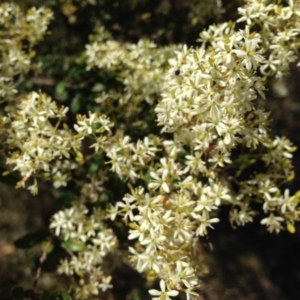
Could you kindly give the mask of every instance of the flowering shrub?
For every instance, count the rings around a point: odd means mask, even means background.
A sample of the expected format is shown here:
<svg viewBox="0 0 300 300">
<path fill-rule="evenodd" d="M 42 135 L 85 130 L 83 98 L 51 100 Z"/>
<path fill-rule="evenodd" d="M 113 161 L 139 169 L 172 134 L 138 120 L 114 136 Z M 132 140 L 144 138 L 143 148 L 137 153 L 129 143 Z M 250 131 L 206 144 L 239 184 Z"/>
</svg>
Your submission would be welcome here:
<svg viewBox="0 0 300 300">
<path fill-rule="evenodd" d="M 238 10 L 241 16 L 237 21 L 213 25 L 200 33 L 199 46 L 190 48 L 186 45 L 160 46 L 143 38 L 136 44 L 116 41 L 103 27 L 98 27 L 86 47 L 84 56 L 87 71 L 99 69 L 112 76 L 114 83 L 111 87 L 102 84 L 94 101 L 98 109 L 87 114 L 78 114 L 72 128 L 68 122 L 68 107 L 61 106 L 44 93 L 34 91 L 26 95 L 18 94 L 16 88 L 18 82 L 33 66 L 30 61 L 34 54 L 32 48 L 45 32 L 52 15 L 48 9 L 31 9 L 24 15 L 14 4 L 1 4 L 0 9 L 0 25 L 6 29 L 1 32 L 1 78 L 0 95 L 5 107 L 2 111 L 0 131 L 8 171 L 18 171 L 21 176 L 16 187 L 27 187 L 34 195 L 38 193 L 39 180 L 51 181 L 55 188 L 68 188 L 69 181 L 75 184 L 79 192 L 68 208 L 58 211 L 52 218 L 50 227 L 68 251 L 69 257 L 62 259 L 57 272 L 76 278 L 74 296 L 78 299 L 88 299 L 111 288 L 114 268 L 124 260 L 150 280 L 160 279 L 160 290 L 149 289 L 152 299 L 170 299 L 180 294 L 187 299 L 196 299 L 203 268 L 199 255 L 199 236 L 206 236 L 220 220 L 219 213 L 222 206 L 229 206 L 229 219 L 233 228 L 254 221 L 260 222 L 271 234 L 286 230 L 295 232 L 295 224 L 299 219 L 300 192 L 293 195 L 281 186 L 293 179 L 292 154 L 296 149 L 287 138 L 272 137 L 268 131 L 269 113 L 257 103 L 259 98 L 265 99 L 265 87 L 269 78 L 282 76 L 288 72 L 290 63 L 296 61 L 300 44 L 300 1 L 281 1 L 251 0 Z M 100 159 L 95 171 L 87 171 L 94 157 Z M 124 192 L 123 198 L 117 199 L 116 185 Z M 123 245 L 120 233 L 129 235 Z"/>
</svg>

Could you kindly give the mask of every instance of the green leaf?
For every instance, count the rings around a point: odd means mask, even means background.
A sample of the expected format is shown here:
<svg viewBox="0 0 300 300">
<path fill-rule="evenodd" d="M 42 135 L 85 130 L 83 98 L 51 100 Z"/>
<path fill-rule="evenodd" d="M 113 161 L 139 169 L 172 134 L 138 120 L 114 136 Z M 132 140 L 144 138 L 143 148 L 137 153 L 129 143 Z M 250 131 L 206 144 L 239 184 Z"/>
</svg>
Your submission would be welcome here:
<svg viewBox="0 0 300 300">
<path fill-rule="evenodd" d="M 47 231 L 40 230 L 32 233 L 29 233 L 18 239 L 14 242 L 14 245 L 18 248 L 24 249 L 33 247 L 34 246 L 42 242 L 47 238 L 49 234 Z"/>
<path fill-rule="evenodd" d="M 85 250 L 86 246 L 84 242 L 74 239 L 70 239 L 66 241 L 65 240 L 64 244 L 67 249 L 73 252 L 77 252 Z"/>
<path fill-rule="evenodd" d="M 287 222 L 287 226 L 286 226 L 289 233 L 294 234 L 296 231 L 296 229 L 293 223 Z"/>
<path fill-rule="evenodd" d="M 47 254 L 49 254 L 54 250 L 55 246 L 52 242 L 50 244 L 49 240 L 45 240 L 43 241 L 42 242 L 42 243 L 41 247 L 44 252 L 45 248 L 47 250 Z"/>
<path fill-rule="evenodd" d="M 58 83 L 55 88 L 55 91 L 60 100 L 63 101 L 67 100 L 68 96 L 68 92 L 66 88 L 66 83 L 63 81 L 62 81 Z"/>
<path fill-rule="evenodd" d="M 157 33 L 160 37 L 161 36 L 165 34 L 166 34 L 166 29 L 162 28 L 163 29 L 159 29 Z"/>
<path fill-rule="evenodd" d="M 148 170 L 145 176 L 144 180 L 146 185 L 148 185 L 151 179 L 150 172 L 150 170 Z"/>
<path fill-rule="evenodd" d="M 56 0 L 48 0 L 47 5 L 48 6 L 56 6 L 60 3 Z"/>
<path fill-rule="evenodd" d="M 89 167 L 88 172 L 88 173 L 93 174 L 95 174 L 98 170 L 99 168 L 99 164 L 95 162 L 92 162 Z"/>
<path fill-rule="evenodd" d="M 94 174 L 98 171 L 100 167 L 104 165 L 104 159 L 102 154 L 95 154 L 93 157 L 93 159 L 90 164 L 88 169 L 88 173 Z"/>
<path fill-rule="evenodd" d="M 70 191 L 65 191 L 67 192 L 61 192 L 58 197 L 57 202 L 61 204 L 63 206 L 70 206 L 72 202 L 78 198 L 78 196 L 74 193 Z"/>
<path fill-rule="evenodd" d="M 63 292 L 59 292 L 58 296 L 62 299 L 60 300 L 72 300 L 72 298 L 69 294 L 69 293 L 62 291 Z"/>
<path fill-rule="evenodd" d="M 81 108 L 82 105 L 80 99 L 80 95 L 78 94 L 76 94 L 74 98 L 73 97 L 70 107 L 70 111 L 71 109 L 72 114 L 76 114 Z"/>
<path fill-rule="evenodd" d="M 59 82 L 56 86 L 55 90 L 57 94 L 63 94 L 66 90 L 66 83 L 64 81 L 60 81 L 62 82 Z"/>
<path fill-rule="evenodd" d="M 132 300 L 141 300 L 142 299 L 141 296 L 140 291 L 138 289 L 134 289 L 132 293 Z"/>
<path fill-rule="evenodd" d="M 105 85 L 101 84 L 102 83 L 98 83 L 94 85 L 92 89 L 92 92 L 100 92 L 104 90 L 105 89 Z"/>
<path fill-rule="evenodd" d="M 110 20 L 112 17 L 109 13 L 104 13 L 102 16 L 102 18 L 106 21 Z"/>
</svg>

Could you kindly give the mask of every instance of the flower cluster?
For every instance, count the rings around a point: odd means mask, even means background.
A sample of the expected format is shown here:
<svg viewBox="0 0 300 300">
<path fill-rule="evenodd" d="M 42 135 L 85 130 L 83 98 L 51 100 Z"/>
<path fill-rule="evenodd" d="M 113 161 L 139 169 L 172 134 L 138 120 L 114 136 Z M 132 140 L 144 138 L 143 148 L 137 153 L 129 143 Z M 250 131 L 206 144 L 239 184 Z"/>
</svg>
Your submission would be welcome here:
<svg viewBox="0 0 300 300">
<path fill-rule="evenodd" d="M 133 183 L 139 178 L 143 177 L 143 172 L 139 172 L 142 169 L 148 168 L 155 155 L 156 152 L 159 151 L 158 144 L 159 140 L 154 138 L 145 137 L 143 141 L 139 140 L 135 143 L 130 143 L 130 138 L 127 136 L 119 139 L 117 143 L 113 143 L 110 148 L 106 148 L 107 155 L 110 159 L 109 163 L 113 166 L 111 168 L 121 179 L 125 180 L 130 179 Z"/>
<path fill-rule="evenodd" d="M 102 69 L 108 72 L 116 72 L 118 75 L 116 79 L 120 83 L 118 88 L 102 91 L 95 100 L 96 101 L 106 108 L 107 102 L 117 101 L 118 113 L 124 115 L 130 119 L 140 111 L 140 104 L 143 100 L 152 105 L 161 93 L 167 83 L 164 74 L 167 67 L 167 61 L 172 55 L 174 50 L 181 47 L 178 45 L 172 45 L 165 47 L 159 47 L 154 43 L 148 40 L 140 40 L 137 44 L 129 43 L 121 43 L 113 40 L 109 33 L 101 26 L 91 38 L 91 43 L 86 46 L 86 54 L 87 69 L 89 70 L 95 67 Z M 111 105 L 108 105 L 108 110 L 111 110 Z"/>
<path fill-rule="evenodd" d="M 70 130 L 66 128 L 60 129 L 60 122 L 66 115 L 68 108 L 58 108 L 55 102 L 49 97 L 44 94 L 40 94 L 33 92 L 21 99 L 16 108 L 14 106 L 3 119 L 4 126 L 6 127 L 5 133 L 6 137 L 6 146 L 11 150 L 7 157 L 6 163 L 13 166 L 13 170 L 18 170 L 22 177 L 17 186 L 24 187 L 26 182 L 31 176 L 35 178 L 34 183 L 28 187 L 35 195 L 38 190 L 36 178 L 39 176 L 47 177 L 51 176 L 55 187 L 65 186 L 68 178 L 66 171 L 74 169 L 79 165 L 74 161 L 69 160 L 71 148 L 75 152 L 79 150 L 81 145 L 79 136 L 76 137 Z M 56 123 L 51 121 L 57 119 Z"/>
<path fill-rule="evenodd" d="M 123 77 L 122 81 L 126 87 L 124 91 L 128 92 L 140 89 L 140 85 L 146 87 L 147 96 L 142 95 L 141 98 L 151 102 L 151 94 L 154 92 L 160 91 L 161 82 L 160 82 L 162 70 L 166 67 L 166 63 L 165 58 L 172 55 L 173 51 L 179 46 L 174 45 L 167 47 L 158 48 L 156 44 L 148 40 L 140 40 L 137 44 L 127 43 L 121 43 L 113 40 L 109 33 L 101 27 L 96 30 L 96 34 L 92 38 L 91 44 L 86 46 L 86 51 L 88 70 L 93 67 L 104 68 L 111 70 L 120 70 L 120 81 Z"/>
<path fill-rule="evenodd" d="M 20 7 L 12 3 L 5 3 L 0 5 L 0 25 L 6 30 L 1 30 L 0 35 L 0 50 L 1 54 L 0 59 L 0 102 L 11 100 L 14 98 L 17 91 L 15 81 L 17 77 L 19 82 L 23 74 L 26 74 L 29 70 L 35 68 L 31 61 L 31 60 L 34 55 L 34 51 L 32 47 L 45 35 L 48 25 L 53 16 L 51 10 L 42 7 L 38 9 L 34 8 L 28 10 L 26 14 L 22 13 Z"/>
<path fill-rule="evenodd" d="M 101 157 L 100 169 L 75 179 L 81 193 L 69 208 L 58 212 L 53 216 L 50 227 L 62 242 L 70 257 L 61 261 L 58 272 L 79 278 L 76 299 L 85 299 L 111 288 L 112 263 L 105 259 L 111 255 L 117 256 L 118 243 L 113 229 L 128 226 L 128 258 L 122 259 L 149 278 L 160 278 L 160 290 L 150 289 L 149 293 L 156 299 L 167 299 L 184 293 L 187 299 L 196 299 L 203 265 L 199 257 L 199 237 L 206 235 L 221 222 L 219 211 L 224 204 L 230 208 L 229 218 L 233 227 L 242 226 L 257 219 L 271 232 L 278 233 L 286 228 L 291 232 L 295 231 L 294 223 L 300 219 L 300 193 L 291 196 L 288 189 L 281 190 L 282 185 L 293 179 L 292 154 L 296 149 L 288 139 L 277 137 L 273 138 L 268 131 L 269 113 L 257 104 L 259 97 L 265 98 L 265 87 L 268 77 L 284 75 L 288 70 L 288 64 L 295 60 L 299 46 L 299 1 L 288 0 L 285 5 L 264 0 L 251 0 L 239 11 L 242 16 L 238 21 L 247 23 L 243 29 L 236 30 L 233 22 L 211 26 L 200 34 L 201 46 L 192 48 L 185 45 L 159 46 L 147 40 L 140 40 L 137 44 L 116 42 L 103 28 L 99 28 L 84 52 L 88 70 L 99 69 L 113 78 L 111 87 L 101 82 L 95 102 L 105 114 L 94 112 L 78 116 L 73 130 L 64 123 L 68 108 L 59 108 L 51 98 L 36 92 L 18 98 L 14 106 L 8 106 L 0 124 L 1 131 L 8 151 L 6 161 L 11 168 L 20 172 L 22 179 L 17 186 L 23 186 L 31 176 L 35 181 L 29 188 L 32 192 L 37 193 L 37 177 L 50 178 L 56 188 L 67 185 L 67 181 L 72 178 L 72 171 L 80 165 L 88 165 L 92 155 Z M 145 124 L 143 107 L 154 107 L 161 134 L 150 133 L 138 139 L 130 131 L 133 116 L 136 124 Z M 30 63 L 18 53 L 18 59 L 11 59 L 11 69 L 17 64 L 22 73 Z M 118 193 L 107 182 L 116 176 L 125 193 L 119 198 Z M 43 14 L 41 10 L 32 9 L 28 14 L 26 21 L 33 28 L 32 20 Z M 10 5 L 0 7 L 0 22 L 10 17 Z M 8 91 L 15 93 L 13 85 L 0 90 L 2 96 L 9 98 Z M 41 27 L 44 33 L 47 23 L 44 18 Z M 38 35 L 29 39 L 33 44 L 39 39 Z M 89 155 L 85 155 L 84 148 L 87 144 Z M 0 83 L 11 83 L 4 78 Z"/>
<path fill-rule="evenodd" d="M 59 212 L 54 215 L 50 227 L 55 229 L 55 234 L 61 237 L 64 242 L 65 246 L 71 254 L 71 260 L 64 259 L 58 269 L 58 273 L 69 275 L 76 274 L 80 279 L 74 295 L 79 299 L 84 299 L 92 295 L 98 295 L 100 291 L 104 292 L 113 286 L 110 283 L 111 277 L 108 273 L 112 266 L 112 263 L 104 263 L 106 257 L 110 254 L 114 252 L 118 244 L 117 240 L 112 230 L 106 227 L 103 221 L 104 216 L 102 211 L 98 209 L 94 208 L 90 217 L 88 214 L 88 209 L 83 205 L 79 205 Z M 69 251 L 77 252 L 75 254 Z"/>
<path fill-rule="evenodd" d="M 111 132 L 110 127 L 114 126 L 105 115 L 98 116 L 96 113 L 90 113 L 89 117 L 78 115 L 77 122 L 74 127 L 78 134 L 68 128 L 68 126 L 63 122 L 68 110 L 68 107 L 58 107 L 52 99 L 44 94 L 33 92 L 20 99 L 20 103 L 15 107 L 8 109 L 8 114 L 2 118 L 2 126 L 7 129 L 4 132 L 6 137 L 5 141 L 7 148 L 11 150 L 6 159 L 6 163 L 13 166 L 13 171 L 18 170 L 23 178 L 18 182 L 17 187 L 25 187 L 26 182 L 30 177 L 34 177 L 34 183 L 27 188 L 35 195 L 38 191 L 37 177 L 50 178 L 56 188 L 67 185 L 67 182 L 71 177 L 70 171 L 76 169 L 80 163 L 84 161 L 80 151 L 83 138 L 88 134 L 97 141 L 93 146 L 96 150 L 105 146 L 107 137 L 102 134 L 107 131 L 108 136 Z"/>
<path fill-rule="evenodd" d="M 273 1 L 270 3 L 267 1 L 249 0 L 246 6 L 239 8 L 238 11 L 243 16 L 236 21 L 239 22 L 246 22 L 250 27 L 258 26 L 262 41 L 262 46 L 267 52 L 267 58 L 261 66 L 260 71 L 267 76 L 276 75 L 277 78 L 288 73 L 289 68 L 289 64 L 297 59 L 297 54 L 299 49 L 300 21 L 300 2 L 297 0 L 288 0 L 286 1 L 288 5 L 284 6 L 280 4 L 283 1 Z"/>
<path fill-rule="evenodd" d="M 264 88 L 267 78 L 260 76 L 259 71 L 268 76 L 280 74 L 287 70 L 287 65 L 281 65 L 277 72 L 268 73 L 264 72 L 269 48 L 265 46 L 265 37 L 256 32 L 251 31 L 251 26 L 246 26 L 244 30 L 235 31 L 233 23 L 226 23 L 218 26 L 213 26 L 200 34 L 201 47 L 176 51 L 176 57 L 169 59 L 170 68 L 165 76 L 169 85 L 162 91 L 162 100 L 156 105 L 157 121 L 162 127 L 162 132 L 172 133 L 173 139 L 164 141 L 166 156 L 149 169 L 150 178 L 147 193 L 144 187 L 139 187 L 123 198 L 123 203 L 118 201 L 116 208 L 126 221 L 130 223 L 129 239 L 136 239 L 138 247 L 130 247 L 131 259 L 138 271 L 155 274 L 164 280 L 167 284 L 162 284 L 162 293 L 153 293 L 169 300 L 167 290 L 175 289 L 186 293 L 188 299 L 193 296 L 198 283 L 195 277 L 200 267 L 193 259 L 191 253 L 195 253 L 194 237 L 206 235 L 213 224 L 219 222 L 218 211 L 221 205 L 231 205 L 230 219 L 233 226 L 241 226 L 253 221 L 257 213 L 250 207 L 253 202 L 260 203 L 265 214 L 261 219 L 261 224 L 267 226 L 268 231 L 277 233 L 284 229 L 284 223 L 289 231 L 294 232 L 294 222 L 299 220 L 299 195 L 290 196 L 287 189 L 282 195 L 279 185 L 294 178 L 290 159 L 295 149 L 288 140 L 277 137 L 273 140 L 267 130 L 269 113 L 258 107 L 256 99 L 260 96 L 265 99 Z M 246 180 L 242 178 L 242 173 L 254 164 L 259 164 L 264 167 L 260 173 L 248 175 Z M 298 24 L 298 19 L 290 15 L 292 25 Z M 296 52 L 291 50 L 291 61 L 295 58 Z M 289 9 L 293 9 L 293 3 L 289 2 Z M 280 36 L 279 29 L 274 35 Z M 293 34 L 294 39 L 298 38 L 298 34 Z M 237 158 L 236 151 L 241 152 Z M 287 53 L 283 49 L 280 54 Z"/>
</svg>

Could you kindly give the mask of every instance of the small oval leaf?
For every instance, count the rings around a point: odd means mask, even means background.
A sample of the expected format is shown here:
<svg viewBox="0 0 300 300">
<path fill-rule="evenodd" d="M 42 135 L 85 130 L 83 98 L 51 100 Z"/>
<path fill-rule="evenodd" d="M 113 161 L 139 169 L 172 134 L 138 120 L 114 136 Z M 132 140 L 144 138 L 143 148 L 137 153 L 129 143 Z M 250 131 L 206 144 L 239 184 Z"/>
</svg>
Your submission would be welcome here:
<svg viewBox="0 0 300 300">
<path fill-rule="evenodd" d="M 86 246 L 85 243 L 84 243 L 81 241 L 73 239 L 70 239 L 64 242 L 66 248 L 71 251 L 73 252 L 77 252 L 85 250 Z"/>
<path fill-rule="evenodd" d="M 287 229 L 289 233 L 294 234 L 296 230 L 295 226 L 293 226 L 295 225 L 289 222 L 287 222 Z"/>
<path fill-rule="evenodd" d="M 30 248 L 40 243 L 45 240 L 48 236 L 48 232 L 46 231 L 40 231 L 42 230 L 31 233 L 29 233 L 18 239 L 14 242 L 14 245 L 18 248 L 25 249 Z"/>
<path fill-rule="evenodd" d="M 63 291 L 59 293 L 59 295 L 61 299 L 62 300 L 72 300 L 72 298 L 69 294 L 69 293 Z"/>
</svg>

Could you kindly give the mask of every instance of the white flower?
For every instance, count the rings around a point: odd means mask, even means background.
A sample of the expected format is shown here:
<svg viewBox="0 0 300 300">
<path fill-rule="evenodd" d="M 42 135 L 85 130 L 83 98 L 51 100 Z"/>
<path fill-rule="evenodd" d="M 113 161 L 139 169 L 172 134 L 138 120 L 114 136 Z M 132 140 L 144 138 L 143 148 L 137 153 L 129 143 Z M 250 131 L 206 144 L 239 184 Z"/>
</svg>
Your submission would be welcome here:
<svg viewBox="0 0 300 300">
<path fill-rule="evenodd" d="M 271 234 L 274 230 L 277 233 L 279 233 L 283 228 L 281 224 L 284 220 L 283 217 L 275 216 L 274 216 L 272 212 L 269 216 L 260 221 L 262 225 L 266 225 L 268 227 L 267 229 Z"/>
<path fill-rule="evenodd" d="M 159 296 L 157 297 L 152 298 L 152 300 L 172 300 L 170 297 L 170 296 L 173 297 L 177 296 L 179 293 L 178 291 L 174 290 L 170 290 L 166 291 L 166 285 L 164 280 L 162 280 L 161 279 L 160 284 L 161 291 L 153 289 L 149 290 L 149 294 L 153 295 L 154 296 Z"/>
<path fill-rule="evenodd" d="M 99 288 L 103 291 L 101 292 L 105 292 L 107 289 L 111 289 L 113 287 L 112 284 L 110 284 L 112 277 L 110 276 L 104 277 L 103 275 L 102 280 L 103 281 L 99 284 Z"/>
</svg>

